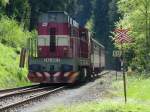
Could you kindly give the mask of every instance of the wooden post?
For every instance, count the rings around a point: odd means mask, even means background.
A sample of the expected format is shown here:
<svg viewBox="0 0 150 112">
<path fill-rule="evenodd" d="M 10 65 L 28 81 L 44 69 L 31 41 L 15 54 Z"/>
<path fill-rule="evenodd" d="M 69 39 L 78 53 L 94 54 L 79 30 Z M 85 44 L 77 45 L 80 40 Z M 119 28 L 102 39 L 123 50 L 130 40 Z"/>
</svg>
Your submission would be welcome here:
<svg viewBox="0 0 150 112">
<path fill-rule="evenodd" d="M 131 40 L 128 35 L 127 32 L 130 30 L 126 29 L 122 29 L 122 25 L 120 28 L 121 29 L 116 29 L 115 31 L 117 34 L 116 39 L 114 40 L 116 40 L 121 44 L 122 58 L 123 73 L 123 80 L 124 92 L 125 104 L 127 101 L 127 94 L 126 81 L 125 66 L 125 56 L 124 58 L 125 53 L 124 55 L 123 43 L 130 43 L 131 41 Z"/>
<path fill-rule="evenodd" d="M 117 79 L 117 56 L 116 58 L 116 81 Z"/>
<path fill-rule="evenodd" d="M 127 94 L 126 83 L 126 79 L 125 68 L 124 63 L 125 59 L 124 61 L 124 56 L 123 43 L 121 43 L 122 56 L 123 68 L 123 81 L 124 89 L 124 93 L 125 103 L 127 103 Z"/>
</svg>

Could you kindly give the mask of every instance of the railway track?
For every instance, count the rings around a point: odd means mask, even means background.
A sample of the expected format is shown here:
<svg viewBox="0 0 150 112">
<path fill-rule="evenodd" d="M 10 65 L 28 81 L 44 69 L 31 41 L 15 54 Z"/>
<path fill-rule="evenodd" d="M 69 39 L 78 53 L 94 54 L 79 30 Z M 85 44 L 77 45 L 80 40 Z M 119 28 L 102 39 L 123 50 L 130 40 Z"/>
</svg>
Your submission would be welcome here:
<svg viewBox="0 0 150 112">
<path fill-rule="evenodd" d="M 41 100 L 45 98 L 51 94 L 52 94 L 58 91 L 63 89 L 64 87 L 65 86 L 58 87 L 58 86 L 56 87 L 55 85 L 55 87 L 37 85 L 32 85 L 34 86 L 30 86 L 15 88 L 3 90 L 0 90 L 0 112 L 17 112 L 15 111 L 19 112 L 21 112 L 17 110 L 22 108 L 26 107 L 25 108 L 29 106 L 31 104 L 33 104 L 40 101 Z M 107 71 L 103 73 L 98 77 L 101 77 L 109 73 L 111 71 Z"/>
<path fill-rule="evenodd" d="M 17 91 L 21 90 L 19 91 L 23 90 L 27 90 L 40 87 L 42 85 L 38 84 L 36 85 L 34 85 L 21 87 L 8 89 L 4 89 L 2 90 L 1 88 L 0 92 L 0 96 L 2 94 L 13 92 Z"/>
<path fill-rule="evenodd" d="M 24 90 L 11 93 L 7 94 L 4 95 L 0 97 L 0 112 L 16 112 L 18 108 L 22 107 L 23 106 L 31 104 L 29 103 L 34 103 L 38 101 L 40 101 L 40 100 L 45 98 L 51 94 L 52 94 L 60 90 L 64 89 L 64 86 L 60 86 L 62 87 L 45 87 L 35 88 L 28 90 Z"/>
</svg>

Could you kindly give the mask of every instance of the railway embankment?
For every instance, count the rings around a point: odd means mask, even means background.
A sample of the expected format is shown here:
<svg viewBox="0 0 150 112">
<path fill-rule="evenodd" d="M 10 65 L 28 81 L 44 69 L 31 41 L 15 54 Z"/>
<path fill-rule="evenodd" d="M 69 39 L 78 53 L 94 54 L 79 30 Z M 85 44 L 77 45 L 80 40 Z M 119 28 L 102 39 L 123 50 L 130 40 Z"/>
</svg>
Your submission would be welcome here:
<svg viewBox="0 0 150 112">
<path fill-rule="evenodd" d="M 150 89 L 149 82 L 150 84 L 150 78 L 146 78 L 138 76 L 128 76 L 127 79 L 127 85 L 128 83 L 127 90 L 127 101 L 126 105 L 124 102 L 123 89 L 122 75 L 120 73 L 117 81 L 115 77 L 115 72 L 112 72 L 100 78 L 81 87 L 72 89 L 66 90 L 61 93 L 57 94 L 56 96 L 50 97 L 49 98 L 45 103 L 46 104 L 38 104 L 38 106 L 35 106 L 36 108 L 33 107 L 29 109 L 32 112 L 50 112 L 48 111 L 57 112 L 92 112 L 130 112 L 149 112 L 150 108 L 149 106 L 150 102 L 150 97 L 149 93 Z"/>
<path fill-rule="evenodd" d="M 48 107 L 48 112 L 51 111 L 53 111 L 53 109 L 59 107 L 61 105 L 65 105 L 70 107 L 71 105 L 82 104 L 86 102 L 101 101 L 108 95 L 110 90 L 111 84 L 112 75 L 108 73 L 104 75 L 97 79 L 87 83 L 81 86 L 77 86 L 72 88 L 69 87 L 69 88 L 56 94 L 51 95 L 49 98 L 42 103 L 41 102 L 33 106 L 33 105 L 26 110 L 26 109 L 22 112 L 26 111 L 31 112 L 45 112 L 45 108 L 47 110 Z"/>
<path fill-rule="evenodd" d="M 19 57 L 21 48 L 25 46 L 27 39 L 35 36 L 35 32 L 30 32 L 17 22 L 16 19 L 7 17 L 3 11 L 1 11 L 0 14 L 0 89 L 5 88 L 11 88 L 21 86 L 30 85 L 29 81 L 26 78 L 27 73 L 27 69 L 19 69 Z"/>
</svg>

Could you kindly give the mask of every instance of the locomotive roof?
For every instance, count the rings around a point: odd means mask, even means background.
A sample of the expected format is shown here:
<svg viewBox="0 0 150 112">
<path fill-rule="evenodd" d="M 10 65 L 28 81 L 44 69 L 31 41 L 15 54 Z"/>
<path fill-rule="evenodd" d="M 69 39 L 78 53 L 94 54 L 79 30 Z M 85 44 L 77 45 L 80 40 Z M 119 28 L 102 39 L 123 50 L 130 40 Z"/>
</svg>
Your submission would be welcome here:
<svg viewBox="0 0 150 112">
<path fill-rule="evenodd" d="M 48 13 L 62 13 L 66 15 L 67 15 L 69 14 L 65 11 L 48 11 Z"/>
<path fill-rule="evenodd" d="M 79 23 L 73 18 L 65 11 L 48 11 L 47 13 L 55 13 L 53 14 L 58 13 L 63 14 L 69 17 L 69 19 L 72 21 L 72 25 L 73 24 L 77 27 L 79 27 Z M 47 12 L 43 12 L 45 13 Z"/>
<path fill-rule="evenodd" d="M 103 48 L 106 48 L 96 40 L 93 38 L 91 39 L 97 44 Z"/>
</svg>

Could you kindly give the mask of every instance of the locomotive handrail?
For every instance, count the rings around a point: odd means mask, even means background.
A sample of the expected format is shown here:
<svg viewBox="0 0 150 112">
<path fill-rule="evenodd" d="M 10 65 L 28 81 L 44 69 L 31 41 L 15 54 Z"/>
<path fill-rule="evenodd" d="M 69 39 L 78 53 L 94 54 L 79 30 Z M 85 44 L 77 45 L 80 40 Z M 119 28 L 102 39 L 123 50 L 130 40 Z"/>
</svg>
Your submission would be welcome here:
<svg viewBox="0 0 150 112">
<path fill-rule="evenodd" d="M 28 44 L 29 57 L 33 57 L 31 58 L 36 57 L 37 57 L 37 41 L 38 43 L 37 39 L 33 38 L 29 38 L 28 41 L 29 46 Z"/>
<path fill-rule="evenodd" d="M 27 49 L 26 48 L 22 48 L 21 51 L 20 58 L 20 62 L 19 66 L 20 68 L 24 68 L 26 55 Z"/>
</svg>

